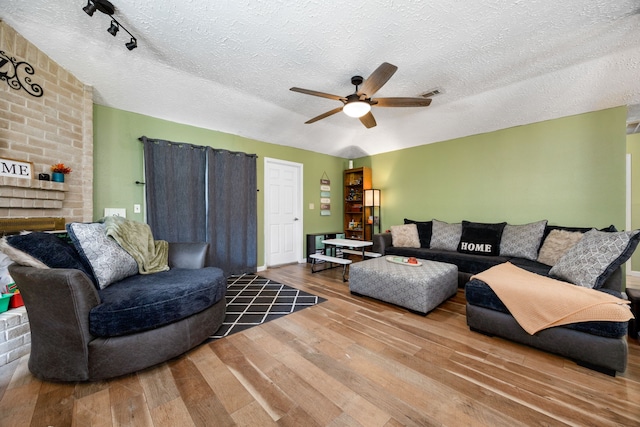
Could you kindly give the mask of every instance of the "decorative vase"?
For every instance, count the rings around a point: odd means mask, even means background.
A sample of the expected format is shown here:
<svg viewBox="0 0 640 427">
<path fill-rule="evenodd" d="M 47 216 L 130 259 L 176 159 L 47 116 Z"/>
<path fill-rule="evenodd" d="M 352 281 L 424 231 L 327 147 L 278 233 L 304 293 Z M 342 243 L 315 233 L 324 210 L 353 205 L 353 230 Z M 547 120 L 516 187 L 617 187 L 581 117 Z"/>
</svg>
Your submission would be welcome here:
<svg viewBox="0 0 640 427">
<path fill-rule="evenodd" d="M 52 175 L 52 181 L 57 182 L 64 182 L 64 174 L 59 172 L 53 172 Z"/>
</svg>

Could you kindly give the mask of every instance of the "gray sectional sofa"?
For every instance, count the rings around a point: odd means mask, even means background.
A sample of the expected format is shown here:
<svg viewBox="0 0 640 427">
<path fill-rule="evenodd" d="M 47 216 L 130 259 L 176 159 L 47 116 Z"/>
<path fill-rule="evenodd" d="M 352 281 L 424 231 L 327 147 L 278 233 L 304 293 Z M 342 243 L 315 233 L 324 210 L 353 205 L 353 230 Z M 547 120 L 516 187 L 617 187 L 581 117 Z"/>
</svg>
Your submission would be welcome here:
<svg viewBox="0 0 640 427">
<path fill-rule="evenodd" d="M 640 236 L 638 232 L 617 232 L 613 226 L 600 230 L 581 227 L 550 226 L 544 221 L 521 225 L 475 223 L 467 221 L 451 224 L 436 220 L 420 221 L 405 219 L 405 225 L 392 227 L 391 231 L 374 235 L 373 250 L 382 254 L 417 258 L 455 264 L 458 268 L 458 286 L 464 288 L 467 302 L 467 325 L 475 331 L 508 339 L 573 359 L 579 364 L 611 375 L 626 370 L 628 348 L 626 338 L 628 322 L 585 322 L 549 328 L 532 335 L 523 330 L 489 286 L 480 280 L 470 280 L 472 276 L 502 263 L 508 262 L 531 272 L 592 288 L 622 298 L 624 290 L 622 267 L 636 248 Z M 602 251 L 608 246 L 608 240 L 615 240 L 617 252 L 603 255 L 605 259 L 592 259 L 580 256 L 580 252 L 588 253 Z M 580 264 L 586 262 L 598 265 L 590 278 L 585 271 L 590 269 Z M 407 239 L 403 232 L 415 226 L 418 236 Z M 567 247 L 557 248 L 552 245 L 562 242 Z M 394 245 L 394 239 L 401 245 Z"/>
</svg>

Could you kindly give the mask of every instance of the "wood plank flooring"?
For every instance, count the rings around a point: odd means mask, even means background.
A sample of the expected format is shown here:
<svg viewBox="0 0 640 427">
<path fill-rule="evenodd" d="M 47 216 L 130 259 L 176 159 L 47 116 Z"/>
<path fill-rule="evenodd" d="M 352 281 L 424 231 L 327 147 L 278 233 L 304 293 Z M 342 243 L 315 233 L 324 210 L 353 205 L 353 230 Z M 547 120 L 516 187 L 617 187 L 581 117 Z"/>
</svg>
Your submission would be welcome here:
<svg viewBox="0 0 640 427">
<path fill-rule="evenodd" d="M 566 359 L 497 338 L 492 338 L 469 331 L 465 321 L 464 292 L 458 294 L 425 317 L 374 300 L 351 295 L 339 269 L 311 274 L 307 265 L 290 265 L 261 272 L 264 276 L 326 298 L 327 302 L 199 347 L 178 358 L 133 375 L 96 383 L 52 383 L 36 380 L 27 369 L 28 355 L 0 369 L 0 426 L 402 426 L 640 426 L 640 344 L 631 339 L 628 370 L 614 378 L 581 367 Z"/>
</svg>

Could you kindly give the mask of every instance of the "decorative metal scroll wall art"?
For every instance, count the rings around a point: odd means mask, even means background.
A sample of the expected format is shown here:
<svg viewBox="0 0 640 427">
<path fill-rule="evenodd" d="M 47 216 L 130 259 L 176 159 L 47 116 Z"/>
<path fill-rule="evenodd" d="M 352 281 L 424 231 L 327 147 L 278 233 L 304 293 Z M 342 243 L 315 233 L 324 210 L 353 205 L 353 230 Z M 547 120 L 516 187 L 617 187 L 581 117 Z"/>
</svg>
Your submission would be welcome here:
<svg viewBox="0 0 640 427">
<path fill-rule="evenodd" d="M 16 58 L 8 56 L 5 52 L 0 50 L 0 80 L 4 80 L 13 89 L 17 90 L 24 89 L 26 92 L 35 97 L 39 97 L 43 96 L 43 90 L 41 86 L 33 82 L 29 76 L 34 74 L 34 69 L 29 63 L 22 61 L 18 62 Z M 28 75 L 22 75 L 23 72 Z"/>
</svg>

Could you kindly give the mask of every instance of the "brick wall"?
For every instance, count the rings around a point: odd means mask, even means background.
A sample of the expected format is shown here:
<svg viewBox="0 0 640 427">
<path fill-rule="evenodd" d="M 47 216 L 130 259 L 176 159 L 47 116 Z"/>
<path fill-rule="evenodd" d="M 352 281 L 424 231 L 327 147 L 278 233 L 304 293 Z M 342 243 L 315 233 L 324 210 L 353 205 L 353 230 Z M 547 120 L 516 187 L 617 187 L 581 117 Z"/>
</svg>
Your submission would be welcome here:
<svg viewBox="0 0 640 427">
<path fill-rule="evenodd" d="M 6 57 L 15 58 L 16 63 L 24 61 L 33 67 L 32 82 L 41 86 L 44 95 L 36 98 L 23 89 L 13 89 L 5 80 L 0 80 L 0 157 L 33 162 L 35 178 L 40 173 L 51 173 L 50 166 L 55 163 L 63 163 L 74 171 L 65 177 L 65 184 L 0 176 L 0 218 L 33 217 L 64 217 L 67 222 L 93 220 L 93 90 L 62 68 L 0 19 L 0 49 Z M 27 314 L 24 306 L 0 314 L 0 367 L 29 353 L 31 340 Z M 13 74 L 14 66 L 7 63 L 0 66 L 0 72 Z"/>
<path fill-rule="evenodd" d="M 0 217 L 65 217 L 67 222 L 93 220 L 93 92 L 91 87 L 84 84 L 48 57 L 5 23 L 0 20 L 0 49 L 5 55 L 30 64 L 34 70 L 34 74 L 28 77 L 43 88 L 44 96 L 34 97 L 23 89 L 14 89 L 5 81 L 0 80 L 0 157 L 33 162 L 35 178 L 40 173 L 51 173 L 50 164 L 63 163 L 74 171 L 65 177 L 65 190 L 63 203 L 44 202 L 32 197 L 19 197 L 26 192 L 6 187 L 0 196 Z M 13 71 L 13 65 L 5 63 L 0 72 Z M 5 200 L 9 193 L 23 200 Z"/>
<path fill-rule="evenodd" d="M 26 310 L 23 306 L 18 308 L 12 309 L 6 312 L 0 313 L 0 366 L 4 365 L 17 359 L 29 353 L 30 349 L 31 337 Z"/>
</svg>

